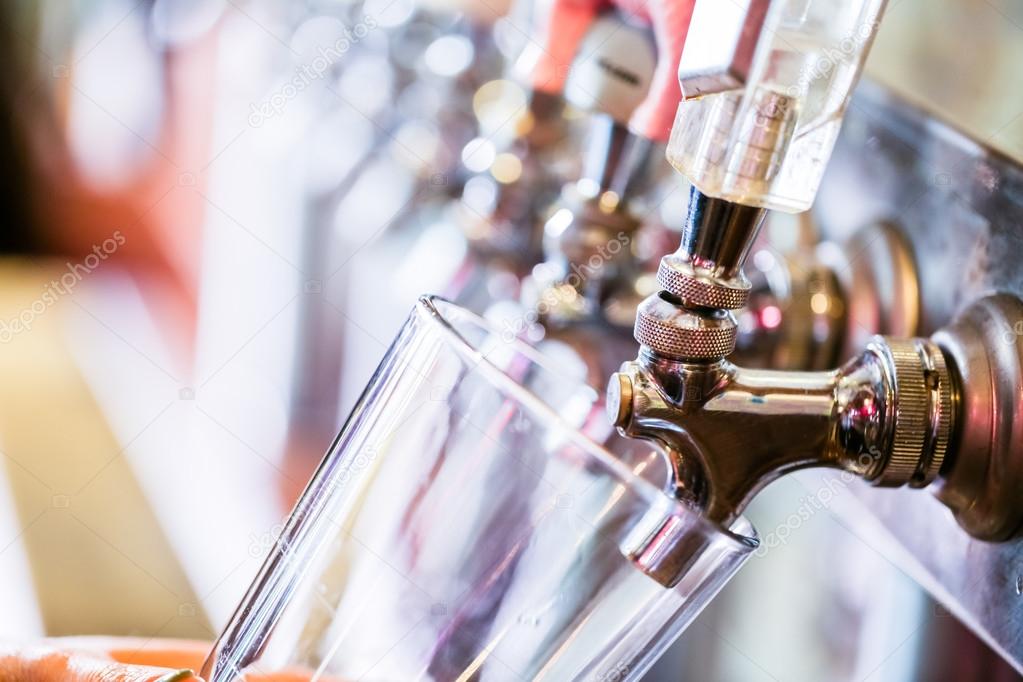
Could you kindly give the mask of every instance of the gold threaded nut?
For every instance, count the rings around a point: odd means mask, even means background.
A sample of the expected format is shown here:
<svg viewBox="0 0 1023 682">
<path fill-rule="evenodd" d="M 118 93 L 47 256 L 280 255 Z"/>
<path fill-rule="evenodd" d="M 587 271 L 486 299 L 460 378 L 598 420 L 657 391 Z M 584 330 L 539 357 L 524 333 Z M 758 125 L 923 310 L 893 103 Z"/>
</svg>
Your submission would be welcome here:
<svg viewBox="0 0 1023 682">
<path fill-rule="evenodd" d="M 884 468 L 873 481 L 875 485 L 896 487 L 907 484 L 914 487 L 925 487 L 938 475 L 947 452 L 951 435 L 953 402 L 951 377 L 940 349 L 929 341 L 921 339 L 886 339 L 871 343 L 871 349 L 882 358 L 890 375 L 894 401 L 893 408 L 894 425 L 890 449 Z"/>
<path fill-rule="evenodd" d="M 664 356 L 677 359 L 700 360 L 724 358 L 734 350 L 737 333 L 737 325 L 734 317 L 728 311 L 697 313 L 654 295 L 645 300 L 638 308 L 634 332 L 635 339 L 642 345 Z"/>
<path fill-rule="evenodd" d="M 681 300 L 685 305 L 728 310 L 738 310 L 746 304 L 751 288 L 750 282 L 743 277 L 727 280 L 723 280 L 698 273 L 689 262 L 674 255 L 663 257 L 658 269 L 657 278 L 659 286 Z"/>
</svg>

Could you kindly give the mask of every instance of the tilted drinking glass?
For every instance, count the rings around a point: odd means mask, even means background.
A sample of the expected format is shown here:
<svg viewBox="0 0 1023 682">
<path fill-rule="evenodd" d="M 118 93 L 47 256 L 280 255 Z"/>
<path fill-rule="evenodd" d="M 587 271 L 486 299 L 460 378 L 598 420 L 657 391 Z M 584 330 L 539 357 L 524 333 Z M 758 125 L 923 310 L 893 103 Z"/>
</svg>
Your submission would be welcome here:
<svg viewBox="0 0 1023 682">
<path fill-rule="evenodd" d="M 285 673 L 315 680 L 619 680 L 639 678 L 746 560 L 757 543 L 745 520 L 728 530 L 712 524 L 665 492 L 670 471 L 661 452 L 614 434 L 604 413 L 601 393 L 584 384 L 585 369 L 557 342 L 536 348 L 508 336 L 467 311 L 437 298 L 423 298 L 416 306 L 293 511 L 282 534 L 207 661 L 202 674 L 210 682 Z"/>
</svg>

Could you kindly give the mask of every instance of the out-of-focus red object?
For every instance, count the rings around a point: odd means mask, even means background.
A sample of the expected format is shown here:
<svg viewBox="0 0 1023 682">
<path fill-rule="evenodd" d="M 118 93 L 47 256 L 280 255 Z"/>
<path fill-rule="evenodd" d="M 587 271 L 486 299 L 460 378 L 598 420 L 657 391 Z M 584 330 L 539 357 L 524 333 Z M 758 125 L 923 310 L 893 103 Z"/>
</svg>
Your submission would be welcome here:
<svg viewBox="0 0 1023 682">
<path fill-rule="evenodd" d="M 75 163 L 67 144 L 67 104 L 74 86 L 73 70 L 61 81 L 66 91 L 57 93 L 58 103 L 54 123 L 56 134 L 42 126 L 27 125 L 36 162 L 31 201 L 37 221 L 42 226 L 48 245 L 78 263 L 117 231 L 124 235 L 113 262 L 131 273 L 183 368 L 191 365 L 196 327 L 201 228 L 206 208 L 204 197 L 211 146 L 216 29 L 201 38 L 163 54 L 165 106 L 158 138 L 146 140 L 151 152 L 134 177 L 112 188 L 91 184 Z"/>
<path fill-rule="evenodd" d="M 102 637 L 72 637 L 45 640 L 34 645 L 6 646 L 0 643 L 0 680 L 31 680 L 37 682 L 160 682 L 177 672 L 181 677 L 173 677 L 174 682 L 202 682 L 197 675 L 188 673 L 200 669 L 211 648 L 210 643 L 200 641 Z M 313 671 L 286 671 L 270 675 L 248 674 L 245 678 L 256 682 L 307 682 L 313 678 Z M 339 682 L 334 678 L 316 676 L 325 682 Z"/>
<path fill-rule="evenodd" d="M 648 96 L 635 112 L 630 122 L 631 129 L 638 134 L 657 141 L 667 141 L 681 96 L 677 75 L 680 60 L 696 0 L 558 0 L 554 0 L 547 15 L 541 18 L 544 25 L 543 52 L 533 72 L 533 87 L 544 92 L 562 92 L 570 66 L 589 27 L 601 11 L 613 7 L 650 23 L 654 31 L 658 53 L 658 63 Z"/>
</svg>

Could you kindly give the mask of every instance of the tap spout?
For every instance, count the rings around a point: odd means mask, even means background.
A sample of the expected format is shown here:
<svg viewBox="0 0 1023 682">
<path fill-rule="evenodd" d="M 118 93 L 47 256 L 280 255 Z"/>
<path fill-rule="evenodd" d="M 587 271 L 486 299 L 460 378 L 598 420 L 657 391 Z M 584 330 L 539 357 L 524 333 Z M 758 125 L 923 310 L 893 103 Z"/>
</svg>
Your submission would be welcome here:
<svg viewBox="0 0 1023 682">
<path fill-rule="evenodd" d="M 644 346 L 637 360 L 626 363 L 610 382 L 608 410 L 623 435 L 661 443 L 670 460 L 671 480 L 665 483 L 672 493 L 700 508 L 708 518 L 726 526 L 734 521 L 761 489 L 784 474 L 814 466 L 844 469 L 879 485 L 925 486 L 937 476 L 945 456 L 952 426 L 953 386 L 940 348 L 926 340 L 900 341 L 876 338 L 861 355 L 840 368 L 829 372 L 791 372 L 743 369 L 723 359 L 709 362 L 666 357 Z M 931 385 L 934 394 L 917 395 Z"/>
</svg>

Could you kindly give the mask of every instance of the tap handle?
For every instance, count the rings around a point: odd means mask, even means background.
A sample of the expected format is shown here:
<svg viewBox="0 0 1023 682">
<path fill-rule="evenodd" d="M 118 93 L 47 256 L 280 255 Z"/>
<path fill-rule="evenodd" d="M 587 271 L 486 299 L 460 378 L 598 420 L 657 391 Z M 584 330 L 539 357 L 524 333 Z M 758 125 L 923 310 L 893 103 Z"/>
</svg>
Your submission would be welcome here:
<svg viewBox="0 0 1023 682">
<path fill-rule="evenodd" d="M 660 142 L 668 139 L 681 92 L 677 77 L 678 67 L 696 0 L 615 0 L 611 3 L 600 0 L 554 0 L 542 19 L 542 36 L 532 70 L 532 87 L 540 91 L 570 94 L 571 78 L 580 67 L 572 62 L 580 55 L 597 69 L 602 69 L 612 85 L 618 80 L 617 89 L 624 95 L 640 93 L 634 102 L 602 96 L 596 91 L 608 88 L 604 83 L 587 89 L 598 98 L 589 97 L 584 90 L 574 94 L 581 100 L 600 99 L 597 109 L 620 117 L 635 134 Z M 620 35 L 622 22 L 628 25 L 642 24 L 653 28 L 656 50 L 650 61 L 647 73 L 629 74 L 629 69 L 616 73 L 616 61 L 634 62 L 643 58 L 642 51 L 629 46 L 626 34 Z M 600 17 L 608 23 L 602 27 L 597 23 L 602 9 L 610 5 L 618 8 L 626 18 L 611 19 Z M 596 35 L 588 52 L 584 44 L 590 35 Z"/>
<path fill-rule="evenodd" d="M 587 154 L 583 170 L 586 193 L 595 196 L 612 191 L 618 203 L 643 185 L 650 158 L 651 142 L 630 130 L 628 124 L 649 93 L 656 70 L 660 68 L 651 31 L 613 10 L 604 14 L 593 23 L 581 45 L 566 82 L 564 91 L 565 99 L 579 110 L 590 112 Z"/>
<path fill-rule="evenodd" d="M 658 50 L 657 67 L 647 96 L 635 112 L 630 122 L 630 128 L 640 136 L 664 143 L 669 137 L 681 94 L 677 77 L 682 51 L 687 39 L 693 14 L 697 0 L 619 0 L 619 4 L 627 12 L 647 18 L 653 27 Z"/>
<path fill-rule="evenodd" d="M 647 95 L 658 62 L 652 36 L 647 28 L 630 21 L 617 12 L 607 12 L 594 21 L 578 49 L 564 85 L 564 98 L 579 110 L 608 115 L 620 124 L 627 125 L 634 112 Z"/>
<path fill-rule="evenodd" d="M 563 92 L 571 64 L 574 60 L 579 47 L 591 25 L 598 15 L 602 3 L 596 0 L 553 0 L 546 12 L 536 12 L 534 29 L 539 39 L 528 46 L 523 55 L 523 60 L 534 62 L 530 68 L 531 83 L 534 90 L 547 93 L 559 94 Z"/>
<path fill-rule="evenodd" d="M 812 204 L 839 131 L 847 107 L 878 26 L 887 0 L 745 0 L 738 2 L 698 1 L 680 61 L 679 76 L 683 96 L 668 147 L 668 161 L 705 194 L 733 202 L 796 213 L 808 209 Z"/>
</svg>

